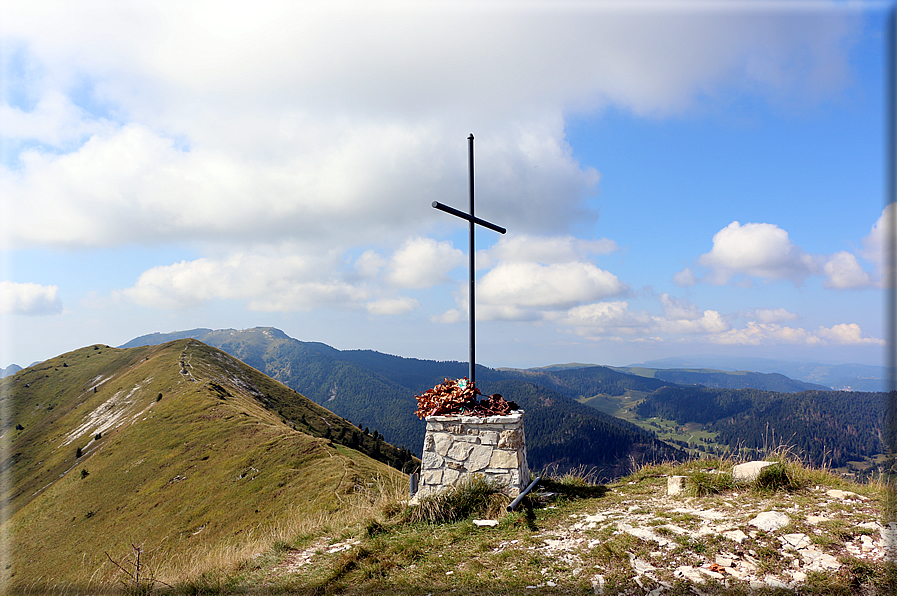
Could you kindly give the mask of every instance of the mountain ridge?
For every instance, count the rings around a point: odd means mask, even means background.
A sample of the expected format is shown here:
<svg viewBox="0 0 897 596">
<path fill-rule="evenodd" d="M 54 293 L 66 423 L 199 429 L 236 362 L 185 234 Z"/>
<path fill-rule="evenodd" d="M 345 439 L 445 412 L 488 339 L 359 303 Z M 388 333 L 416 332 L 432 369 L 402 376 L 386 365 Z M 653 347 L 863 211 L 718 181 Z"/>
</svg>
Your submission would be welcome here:
<svg viewBox="0 0 897 596">
<path fill-rule="evenodd" d="M 424 436 L 424 425 L 413 414 L 417 406 L 414 396 L 449 378 L 461 378 L 468 373 L 468 363 L 420 360 L 362 350 L 341 351 L 323 344 L 302 342 L 265 327 L 246 330 L 189 331 L 198 339 L 220 348 L 360 426 L 376 427 L 390 442 L 406 446 L 419 456 Z M 609 478 L 624 474 L 632 464 L 632 457 L 679 459 L 685 455 L 675 447 L 660 442 L 648 431 L 578 402 L 567 393 L 535 384 L 526 376 L 477 366 L 477 387 L 486 394 L 501 393 L 517 403 L 526 411 L 527 445 L 531 467 L 596 468 Z M 133 339 L 137 343 L 163 340 L 167 336 L 154 334 Z M 607 371 L 611 375 L 625 377 L 635 383 L 652 382 L 635 376 Z"/>
<path fill-rule="evenodd" d="M 4 451 L 0 468 L 10 480 L 0 488 L 3 510 L 1 530 L 16 546 L 0 579 L 4 586 L 50 585 L 115 575 L 104 553 L 138 543 L 148 550 L 176 557 L 186 550 L 202 561 L 228 542 L 243 544 L 256 533 L 275 533 L 301 510 L 301 517 L 338 508 L 374 477 L 400 479 L 400 472 L 336 441 L 338 430 L 356 435 L 374 451 L 399 451 L 222 351 L 190 338 L 158 345 L 119 349 L 99 344 L 63 354 L 1 380 L 0 395 L 7 414 L 3 422 Z M 286 420 L 275 408 L 291 403 L 297 420 Z"/>
</svg>

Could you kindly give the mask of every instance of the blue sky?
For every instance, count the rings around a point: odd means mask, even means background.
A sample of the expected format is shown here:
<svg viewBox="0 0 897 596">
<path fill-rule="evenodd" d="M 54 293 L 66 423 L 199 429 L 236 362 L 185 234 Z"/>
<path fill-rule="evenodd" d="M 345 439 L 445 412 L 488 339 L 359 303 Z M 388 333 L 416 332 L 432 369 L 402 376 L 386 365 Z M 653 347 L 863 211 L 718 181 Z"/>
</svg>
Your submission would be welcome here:
<svg viewBox="0 0 897 596">
<path fill-rule="evenodd" d="M 2 67 L 0 186 L 3 267 L 0 282 L 0 365 L 26 364 L 93 343 L 119 345 L 138 335 L 195 328 L 277 327 L 298 339 L 427 359 L 467 360 L 466 225 L 430 207 L 432 200 L 467 208 L 467 135 L 475 134 L 477 215 L 508 228 L 508 235 L 478 231 L 477 360 L 487 366 L 535 366 L 574 361 L 618 365 L 671 356 L 717 354 L 879 364 L 886 336 L 881 284 L 881 221 L 884 211 L 882 23 L 886 4 L 827 2 L 303 2 L 122 2 L 110 3 L 4 2 L 0 36 Z"/>
</svg>

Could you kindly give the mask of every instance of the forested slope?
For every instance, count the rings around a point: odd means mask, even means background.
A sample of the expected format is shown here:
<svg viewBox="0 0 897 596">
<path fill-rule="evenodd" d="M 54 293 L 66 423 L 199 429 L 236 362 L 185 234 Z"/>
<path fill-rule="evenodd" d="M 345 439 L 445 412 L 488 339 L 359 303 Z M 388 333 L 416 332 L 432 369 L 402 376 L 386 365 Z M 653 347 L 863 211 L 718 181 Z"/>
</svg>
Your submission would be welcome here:
<svg viewBox="0 0 897 596">
<path fill-rule="evenodd" d="M 825 464 L 836 467 L 880 453 L 884 401 L 887 393 L 823 391 L 807 391 L 795 393 L 781 393 L 748 389 L 726 389 L 667 387 L 650 394 L 636 409 L 639 416 L 668 418 L 682 424 L 693 422 L 703 424 L 705 429 L 719 433 L 717 441 L 731 448 L 762 451 L 781 445 L 791 446 L 799 456 L 817 466 Z"/>
</svg>

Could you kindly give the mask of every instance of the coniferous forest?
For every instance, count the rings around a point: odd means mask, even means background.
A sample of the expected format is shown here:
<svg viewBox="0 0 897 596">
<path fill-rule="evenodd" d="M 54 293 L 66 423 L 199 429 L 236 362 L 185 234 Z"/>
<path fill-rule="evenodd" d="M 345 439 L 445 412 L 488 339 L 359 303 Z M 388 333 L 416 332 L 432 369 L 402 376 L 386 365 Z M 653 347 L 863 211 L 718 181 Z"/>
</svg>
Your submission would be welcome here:
<svg viewBox="0 0 897 596">
<path fill-rule="evenodd" d="M 787 446 L 802 458 L 815 465 L 844 466 L 848 462 L 873 456 L 881 452 L 881 434 L 886 393 L 830 391 L 806 391 L 795 393 L 782 393 L 749 389 L 716 389 L 700 387 L 665 387 L 651 394 L 636 407 L 638 416 L 668 418 L 682 424 L 693 422 L 702 424 L 706 430 L 719 433 L 717 441 L 733 450 L 764 452 L 771 448 Z"/>
</svg>

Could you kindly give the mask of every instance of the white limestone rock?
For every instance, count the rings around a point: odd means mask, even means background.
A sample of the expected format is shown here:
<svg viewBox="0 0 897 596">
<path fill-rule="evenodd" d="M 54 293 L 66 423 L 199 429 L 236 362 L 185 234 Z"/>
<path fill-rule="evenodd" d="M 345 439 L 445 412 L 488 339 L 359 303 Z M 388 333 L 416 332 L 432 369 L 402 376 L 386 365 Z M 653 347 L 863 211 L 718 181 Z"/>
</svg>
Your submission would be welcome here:
<svg viewBox="0 0 897 596">
<path fill-rule="evenodd" d="M 748 523 L 762 531 L 772 532 L 787 526 L 791 520 L 786 514 L 780 512 L 768 511 L 759 514 Z"/>
<path fill-rule="evenodd" d="M 783 544 L 786 548 L 799 549 L 810 546 L 811 542 L 808 536 L 802 533 L 794 533 L 790 534 L 786 534 L 780 538 Z"/>
<path fill-rule="evenodd" d="M 722 533 L 723 537 L 738 543 L 740 544 L 749 538 L 743 531 L 739 530 L 732 530 L 730 531 L 726 531 Z"/>
<path fill-rule="evenodd" d="M 758 477 L 762 469 L 774 464 L 776 462 L 762 461 L 753 461 L 734 466 L 732 474 L 735 481 L 750 482 Z"/>
</svg>

